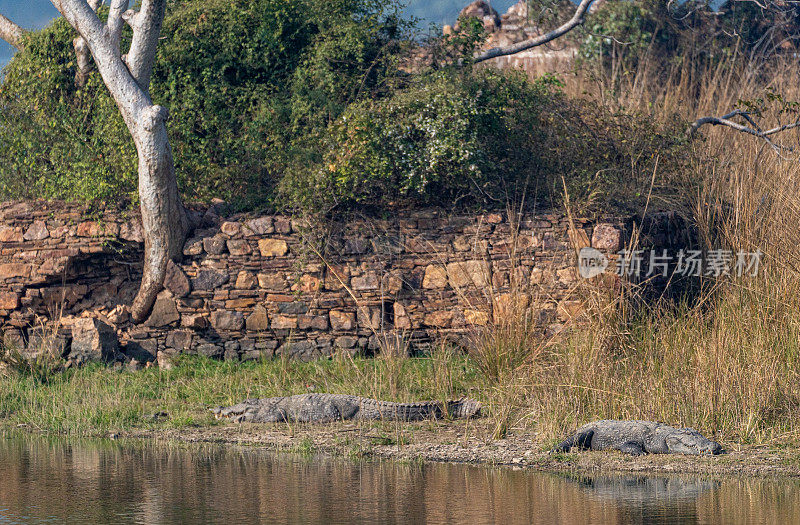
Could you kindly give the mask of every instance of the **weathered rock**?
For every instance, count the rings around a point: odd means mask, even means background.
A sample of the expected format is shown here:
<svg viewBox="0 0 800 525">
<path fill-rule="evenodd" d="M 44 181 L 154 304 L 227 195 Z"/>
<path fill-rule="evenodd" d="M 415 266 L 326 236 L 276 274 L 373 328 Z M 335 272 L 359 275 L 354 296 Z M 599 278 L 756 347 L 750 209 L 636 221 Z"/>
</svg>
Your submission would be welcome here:
<svg viewBox="0 0 800 525">
<path fill-rule="evenodd" d="M 254 236 L 274 233 L 273 219 L 270 217 L 260 217 L 262 218 L 253 219 L 246 222 L 242 229 L 242 233 L 246 236 Z"/>
<path fill-rule="evenodd" d="M 142 224 L 137 218 L 123 223 L 120 228 L 120 239 L 131 242 L 144 243 L 144 234 Z"/>
<path fill-rule="evenodd" d="M 331 310 L 329 313 L 330 323 L 331 329 L 335 331 L 345 331 L 352 330 L 355 326 L 355 315 L 350 312 L 344 312 L 335 310 Z"/>
<path fill-rule="evenodd" d="M 464 310 L 464 316 L 466 323 L 470 325 L 481 326 L 486 326 L 489 322 L 489 314 L 485 312 L 480 311 L 471 309 Z"/>
<path fill-rule="evenodd" d="M 307 274 L 303 274 L 300 278 L 291 288 L 291 290 L 296 292 L 311 293 L 315 293 L 320 289 L 321 285 L 321 281 L 318 277 Z"/>
<path fill-rule="evenodd" d="M 224 348 L 216 344 L 205 342 L 207 343 L 199 344 L 196 348 L 197 354 L 203 356 L 211 358 L 217 358 L 222 356 L 224 352 Z"/>
<path fill-rule="evenodd" d="M 265 289 L 275 291 L 281 291 L 287 289 L 288 287 L 286 279 L 282 274 L 274 273 L 259 273 L 257 276 L 259 287 Z"/>
<path fill-rule="evenodd" d="M 282 303 L 278 304 L 278 309 L 280 313 L 291 315 L 298 315 L 307 313 L 309 308 L 307 304 L 299 301 L 292 301 L 294 302 Z"/>
<path fill-rule="evenodd" d="M 120 345 L 115 330 L 110 326 L 95 318 L 82 318 L 74 321 L 72 325 L 72 343 L 67 358 L 80 365 L 88 362 L 99 361 L 108 362 L 113 361 Z"/>
<path fill-rule="evenodd" d="M 31 266 L 27 264 L 17 263 L 7 263 L 5 264 L 0 264 L 0 279 L 23 278 L 29 277 L 31 270 Z"/>
<path fill-rule="evenodd" d="M 220 235 L 216 235 L 212 237 L 208 237 L 203 239 L 203 247 L 206 252 L 213 255 L 219 255 L 224 253 L 226 249 L 226 239 Z"/>
<path fill-rule="evenodd" d="M 239 222 L 231 221 L 226 221 L 221 225 L 220 230 L 221 232 L 230 237 L 236 236 L 240 231 L 241 226 Z"/>
<path fill-rule="evenodd" d="M 248 271 L 240 271 L 237 276 L 235 284 L 235 288 L 241 290 L 250 290 L 256 287 L 257 283 L 257 280 L 253 273 Z"/>
<path fill-rule="evenodd" d="M 422 285 L 424 289 L 440 289 L 446 287 L 448 282 L 447 271 L 444 267 L 437 265 L 430 265 L 426 267 Z"/>
<path fill-rule="evenodd" d="M 406 309 L 401 303 L 397 302 L 393 304 L 394 322 L 394 327 L 398 329 L 408 329 L 412 328 L 412 325 Z"/>
<path fill-rule="evenodd" d="M 160 327 L 167 326 L 180 320 L 180 316 L 174 299 L 170 297 L 162 292 L 157 298 L 149 318 L 145 323 L 146 326 L 155 327 Z"/>
<path fill-rule="evenodd" d="M 31 241 L 35 241 L 42 240 L 48 238 L 50 234 L 44 221 L 38 220 L 33 222 L 31 226 L 28 228 L 23 237 L 26 240 Z"/>
<path fill-rule="evenodd" d="M 12 292 L 0 292 L 0 310 L 12 310 L 16 309 L 19 305 L 20 294 Z"/>
<path fill-rule="evenodd" d="M 194 335 L 192 331 L 186 330 L 174 330 L 167 335 L 166 342 L 166 346 L 181 352 L 185 352 L 190 350 L 192 346 Z"/>
<path fill-rule="evenodd" d="M 244 326 L 244 315 L 240 312 L 221 310 L 216 310 L 211 313 L 211 322 L 213 327 L 218 330 L 236 331 L 241 330 Z"/>
<path fill-rule="evenodd" d="M 170 260 L 168 263 L 167 270 L 165 278 L 164 285 L 175 297 L 179 298 L 186 297 L 191 291 L 191 284 L 189 279 L 180 267 Z"/>
<path fill-rule="evenodd" d="M 230 278 L 228 273 L 205 269 L 198 272 L 196 277 L 191 280 L 192 287 L 197 290 L 213 290 L 218 288 L 227 283 Z"/>
<path fill-rule="evenodd" d="M 289 316 L 283 315 L 277 315 L 272 318 L 271 327 L 274 329 L 296 329 L 298 326 L 298 321 L 296 317 Z"/>
<path fill-rule="evenodd" d="M 618 252 L 621 248 L 622 239 L 621 238 L 621 232 L 614 224 L 602 223 L 595 226 L 592 236 L 592 247 L 602 251 L 607 251 L 613 253 Z"/>
<path fill-rule="evenodd" d="M 352 277 L 351 284 L 352 289 L 356 291 L 377 290 L 380 286 L 380 282 L 375 272 L 369 272 L 361 276 Z"/>
<path fill-rule="evenodd" d="M 260 252 L 263 257 L 272 257 L 285 256 L 289 251 L 288 245 L 285 240 L 275 239 L 259 239 L 258 244 Z"/>
<path fill-rule="evenodd" d="M 248 331 L 266 331 L 269 327 L 269 320 L 266 309 L 261 305 L 259 305 L 254 308 L 253 312 L 246 320 L 246 327 Z"/>
<path fill-rule="evenodd" d="M 252 253 L 252 249 L 249 243 L 245 240 L 239 239 L 234 240 L 227 240 L 227 247 L 230 254 L 236 256 L 243 256 Z"/>
<path fill-rule="evenodd" d="M 357 345 L 358 341 L 358 337 L 346 336 L 342 336 L 335 339 L 335 344 L 338 348 L 345 349 L 349 349 L 353 348 Z"/>
<path fill-rule="evenodd" d="M 188 314 L 181 317 L 181 326 L 197 330 L 202 330 L 208 328 L 210 324 L 208 319 L 205 314 Z"/>
<path fill-rule="evenodd" d="M 451 263 L 447 265 L 447 272 L 451 287 L 457 289 L 474 286 L 480 289 L 486 288 L 490 285 L 492 277 L 492 273 L 489 265 L 484 261 L 473 260 L 469 261 Z"/>
<path fill-rule="evenodd" d="M 23 242 L 23 232 L 21 227 L 0 226 L 0 242 L 8 243 L 15 242 Z"/>
<path fill-rule="evenodd" d="M 453 311 L 445 311 L 443 310 L 430 313 L 425 316 L 424 322 L 427 326 L 443 328 L 449 327 L 452 321 L 453 317 Z"/>
<path fill-rule="evenodd" d="M 183 251 L 184 255 L 190 256 L 194 256 L 199 255 L 203 253 L 203 239 L 193 238 L 186 241 Z"/>
</svg>

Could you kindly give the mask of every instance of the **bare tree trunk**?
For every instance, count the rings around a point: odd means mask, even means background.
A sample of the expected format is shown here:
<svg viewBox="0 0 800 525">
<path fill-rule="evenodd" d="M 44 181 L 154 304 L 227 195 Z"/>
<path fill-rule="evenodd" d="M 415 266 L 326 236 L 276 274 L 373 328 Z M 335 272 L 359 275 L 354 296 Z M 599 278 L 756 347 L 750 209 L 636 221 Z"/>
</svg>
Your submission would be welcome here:
<svg viewBox="0 0 800 525">
<path fill-rule="evenodd" d="M 148 315 L 157 295 L 162 288 L 169 260 L 178 261 L 182 254 L 183 245 L 190 226 L 179 196 L 176 181 L 172 154 L 168 139 L 166 126 L 167 110 L 159 106 L 149 106 L 140 120 L 138 130 L 132 132 L 137 148 L 139 160 L 138 169 L 140 206 L 145 236 L 145 263 L 139 291 L 131 307 L 131 315 L 136 322 L 143 321 Z"/>
<path fill-rule="evenodd" d="M 76 28 L 91 52 L 98 70 L 116 103 L 136 145 L 138 156 L 139 195 L 145 241 L 144 269 L 140 288 L 131 308 L 133 321 L 141 322 L 148 316 L 157 295 L 162 288 L 168 261 L 180 257 L 185 239 L 190 227 L 188 218 L 179 196 L 174 169 L 173 159 L 166 128 L 167 110 L 152 103 L 147 90 L 166 4 L 164 0 L 143 0 L 139 13 L 126 12 L 124 18 L 131 21 L 137 47 L 129 52 L 127 62 L 137 66 L 129 69 L 120 54 L 118 28 L 104 26 L 86 0 L 51 0 L 72 26 Z M 121 2 L 113 2 L 112 7 L 121 7 Z"/>
<path fill-rule="evenodd" d="M 4 40 L 16 48 L 21 49 L 23 45 L 23 40 L 26 33 L 25 30 L 7 18 L 0 14 L 0 39 Z"/>
</svg>

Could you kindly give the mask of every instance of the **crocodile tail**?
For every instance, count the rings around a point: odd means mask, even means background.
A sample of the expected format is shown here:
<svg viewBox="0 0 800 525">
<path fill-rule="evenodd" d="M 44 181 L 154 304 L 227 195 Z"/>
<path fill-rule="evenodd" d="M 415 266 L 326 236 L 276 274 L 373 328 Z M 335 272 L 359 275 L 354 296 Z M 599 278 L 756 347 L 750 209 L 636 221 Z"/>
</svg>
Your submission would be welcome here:
<svg viewBox="0 0 800 525">
<path fill-rule="evenodd" d="M 462 419 L 474 417 L 479 417 L 482 408 L 482 404 L 475 400 L 467 398 L 463 398 L 456 401 L 448 401 L 448 414 L 453 418 L 458 419 Z"/>
<path fill-rule="evenodd" d="M 394 403 L 381 407 L 382 417 L 386 419 L 393 419 L 405 421 L 419 421 L 429 419 L 437 419 L 443 417 L 442 408 L 441 404 L 437 402 L 423 402 L 419 403 Z"/>
</svg>

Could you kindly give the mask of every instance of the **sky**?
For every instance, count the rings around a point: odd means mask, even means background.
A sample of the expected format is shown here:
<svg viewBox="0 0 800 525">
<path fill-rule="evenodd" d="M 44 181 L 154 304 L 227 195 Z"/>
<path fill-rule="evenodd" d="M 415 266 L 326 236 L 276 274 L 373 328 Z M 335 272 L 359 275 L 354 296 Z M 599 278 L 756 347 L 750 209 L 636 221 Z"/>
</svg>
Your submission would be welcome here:
<svg viewBox="0 0 800 525">
<path fill-rule="evenodd" d="M 57 14 L 49 0 L 0 0 L 0 13 L 26 29 L 39 29 L 47 25 Z M 410 0 L 407 12 L 419 18 L 441 25 L 454 22 L 461 9 L 468 4 L 470 0 Z M 11 46 L 0 40 L 0 67 L 4 66 L 13 54 L 14 50 Z M 501 14 L 518 0 L 492 0 L 492 4 Z"/>
</svg>

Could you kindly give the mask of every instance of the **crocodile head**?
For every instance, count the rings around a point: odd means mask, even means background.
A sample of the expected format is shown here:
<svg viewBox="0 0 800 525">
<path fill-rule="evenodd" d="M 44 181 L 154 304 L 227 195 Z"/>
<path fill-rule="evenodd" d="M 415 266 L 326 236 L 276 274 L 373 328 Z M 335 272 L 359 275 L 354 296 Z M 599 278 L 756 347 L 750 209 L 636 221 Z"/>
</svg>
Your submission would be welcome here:
<svg viewBox="0 0 800 525">
<path fill-rule="evenodd" d="M 209 410 L 214 414 L 216 419 L 230 419 L 236 422 L 242 422 L 247 420 L 257 410 L 257 400 L 251 400 L 249 399 L 241 403 L 228 407 L 216 407 Z"/>
<path fill-rule="evenodd" d="M 665 441 L 670 453 L 678 454 L 697 455 L 715 455 L 724 454 L 725 452 L 720 444 L 714 441 L 708 439 L 693 429 L 689 428 L 675 430 L 668 435 Z"/>
</svg>

